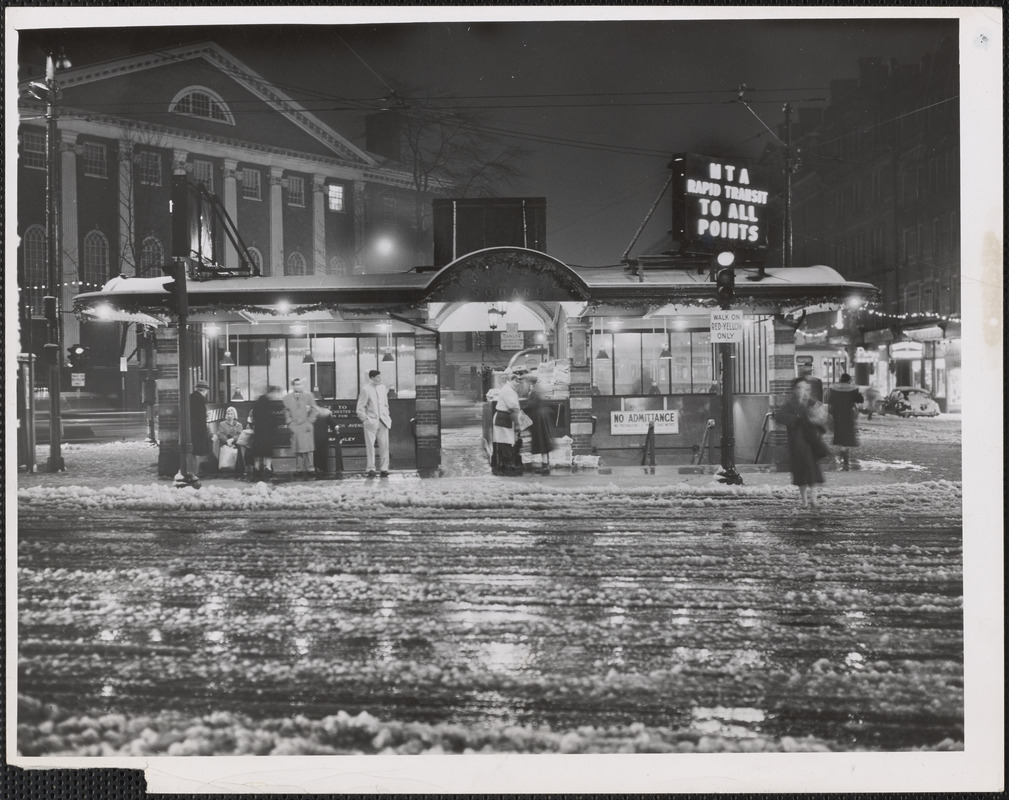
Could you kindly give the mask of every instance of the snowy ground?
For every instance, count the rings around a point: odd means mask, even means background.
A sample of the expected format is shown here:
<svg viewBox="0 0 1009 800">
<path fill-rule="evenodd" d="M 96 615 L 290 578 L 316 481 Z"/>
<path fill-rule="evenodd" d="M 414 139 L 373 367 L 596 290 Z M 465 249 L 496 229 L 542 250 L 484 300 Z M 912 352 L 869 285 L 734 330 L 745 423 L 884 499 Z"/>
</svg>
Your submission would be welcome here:
<svg viewBox="0 0 1009 800">
<path fill-rule="evenodd" d="M 24 755 L 556 752 L 655 752 L 954 749 L 963 747 L 963 634 L 959 420 L 882 420 L 864 425 L 863 470 L 829 473 L 821 514 L 797 512 L 787 474 L 747 473 L 744 487 L 722 487 L 711 476 L 637 470 L 516 479 L 490 477 L 478 451 L 464 440 L 447 443 L 446 478 L 425 480 L 402 474 L 388 480 L 269 485 L 214 479 L 196 492 L 153 477 L 154 451 L 132 443 L 65 448 L 69 474 L 19 476 L 19 748 Z"/>
</svg>

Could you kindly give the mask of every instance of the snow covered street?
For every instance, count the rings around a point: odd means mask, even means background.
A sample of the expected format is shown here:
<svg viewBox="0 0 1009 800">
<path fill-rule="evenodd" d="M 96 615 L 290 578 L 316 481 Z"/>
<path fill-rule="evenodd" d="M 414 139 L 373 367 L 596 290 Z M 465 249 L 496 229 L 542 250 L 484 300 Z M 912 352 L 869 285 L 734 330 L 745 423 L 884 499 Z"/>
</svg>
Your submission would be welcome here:
<svg viewBox="0 0 1009 800">
<path fill-rule="evenodd" d="M 822 513 L 799 512 L 786 474 L 752 473 L 743 487 L 725 487 L 705 475 L 573 475 L 524 480 L 481 476 L 271 485 L 209 480 L 199 492 L 155 482 L 97 486 L 54 486 L 59 476 L 25 476 L 19 496 L 19 749 L 23 755 L 123 755 L 501 752 L 695 752 L 714 751 L 960 749 L 963 745 L 963 663 L 961 487 L 921 468 L 829 473 Z M 140 445 L 94 445 L 126 454 Z"/>
</svg>

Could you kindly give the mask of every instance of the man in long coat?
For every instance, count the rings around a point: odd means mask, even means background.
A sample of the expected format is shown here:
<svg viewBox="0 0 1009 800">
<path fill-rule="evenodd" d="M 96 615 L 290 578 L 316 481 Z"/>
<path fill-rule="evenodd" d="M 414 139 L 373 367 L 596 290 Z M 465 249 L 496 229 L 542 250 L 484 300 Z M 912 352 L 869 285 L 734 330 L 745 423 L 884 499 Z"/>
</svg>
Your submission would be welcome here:
<svg viewBox="0 0 1009 800">
<path fill-rule="evenodd" d="M 849 374 L 845 373 L 840 376 L 840 382 L 830 388 L 827 397 L 827 404 L 833 424 L 833 443 L 840 448 L 842 470 L 846 471 L 850 469 L 849 458 L 849 449 L 858 445 L 856 426 L 857 410 L 858 404 L 863 403 L 863 396 L 852 382 Z"/>
<path fill-rule="evenodd" d="M 312 393 L 303 390 L 301 378 L 294 378 L 291 383 L 291 391 L 283 399 L 289 428 L 292 434 L 292 448 L 295 454 L 295 477 L 312 475 L 314 471 L 312 461 L 315 448 L 314 423 L 319 411 Z"/>
<path fill-rule="evenodd" d="M 210 387 L 206 381 L 198 380 L 190 396 L 190 431 L 193 457 L 188 466 L 193 477 L 197 478 L 212 452 L 212 442 L 208 426 L 207 413 L 207 399 L 209 395 Z"/>
</svg>

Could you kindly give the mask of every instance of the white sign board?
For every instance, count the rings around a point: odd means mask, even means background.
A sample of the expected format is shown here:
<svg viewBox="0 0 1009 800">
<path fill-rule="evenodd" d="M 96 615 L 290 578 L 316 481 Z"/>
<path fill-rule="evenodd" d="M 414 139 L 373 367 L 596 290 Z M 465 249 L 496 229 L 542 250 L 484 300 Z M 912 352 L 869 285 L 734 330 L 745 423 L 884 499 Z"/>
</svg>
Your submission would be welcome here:
<svg viewBox="0 0 1009 800">
<path fill-rule="evenodd" d="M 71 375 L 71 387 L 85 387 L 85 373 L 79 372 L 72 372 Z"/>
<path fill-rule="evenodd" d="M 679 434 L 679 412 L 675 410 L 647 410 L 643 411 L 611 411 L 610 435 L 623 435 L 646 434 L 650 423 L 654 425 L 654 433 L 659 434 Z"/>
<path fill-rule="evenodd" d="M 729 343 L 742 343 L 743 315 L 742 310 L 719 310 L 711 312 L 710 333 L 710 340 L 712 344 Z"/>
<path fill-rule="evenodd" d="M 514 332 L 501 332 L 500 348 L 503 350 L 521 350 L 524 346 L 524 336 L 522 332 L 512 333 Z"/>
</svg>

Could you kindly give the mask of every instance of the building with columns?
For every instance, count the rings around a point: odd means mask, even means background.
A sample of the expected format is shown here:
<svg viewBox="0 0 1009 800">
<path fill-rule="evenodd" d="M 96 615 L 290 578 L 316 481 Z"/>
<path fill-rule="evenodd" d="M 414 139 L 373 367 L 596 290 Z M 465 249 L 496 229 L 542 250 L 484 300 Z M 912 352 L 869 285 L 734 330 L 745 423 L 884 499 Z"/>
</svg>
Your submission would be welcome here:
<svg viewBox="0 0 1009 800">
<path fill-rule="evenodd" d="M 170 193 L 173 174 L 184 174 L 216 195 L 235 224 L 258 270 L 265 276 L 335 275 L 397 271 L 430 261 L 430 253 L 418 252 L 414 206 L 419 202 L 407 170 L 356 145 L 219 46 L 208 41 L 59 72 L 58 114 L 61 251 L 59 295 L 65 346 L 78 343 L 88 346 L 87 391 L 99 397 L 121 393 L 120 358 L 126 358 L 130 397 L 135 396 L 138 361 L 135 327 L 80 320 L 72 312 L 71 297 L 100 287 L 118 275 L 145 277 L 160 274 L 171 247 Z M 47 284 L 45 212 L 46 132 L 43 107 L 24 92 L 20 104 L 18 184 L 18 280 L 24 304 L 35 319 L 34 351 L 45 341 L 41 298 L 53 293 Z M 230 242 L 225 243 L 222 265 L 237 267 L 238 254 Z"/>
</svg>

